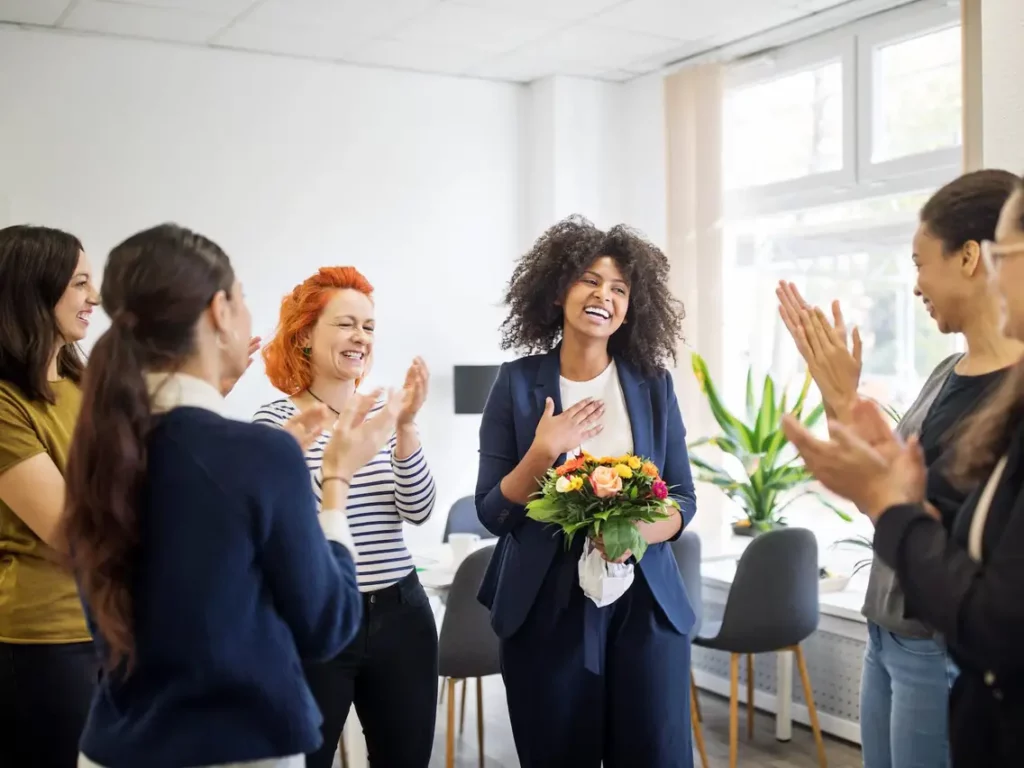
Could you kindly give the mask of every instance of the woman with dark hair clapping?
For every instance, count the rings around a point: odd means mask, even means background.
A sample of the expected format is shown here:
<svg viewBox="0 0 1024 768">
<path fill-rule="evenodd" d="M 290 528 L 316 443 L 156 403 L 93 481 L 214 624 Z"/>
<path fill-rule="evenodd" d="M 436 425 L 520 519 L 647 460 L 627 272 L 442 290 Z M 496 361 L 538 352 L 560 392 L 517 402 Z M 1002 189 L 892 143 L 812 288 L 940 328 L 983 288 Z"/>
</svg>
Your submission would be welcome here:
<svg viewBox="0 0 1024 768">
<path fill-rule="evenodd" d="M 821 441 L 790 419 L 785 429 L 816 477 L 832 490 L 856 503 L 875 522 L 875 554 L 894 570 L 905 595 L 907 612 L 942 634 L 960 670 L 950 698 L 950 740 L 954 767 L 1018 766 L 1024 753 L 1024 526 L 1024 361 L 1017 363 L 982 407 L 956 432 L 949 476 L 958 484 L 976 487 L 953 519 L 951 531 L 943 525 L 939 511 L 927 502 L 928 479 L 921 442 L 914 436 L 905 442 L 891 431 L 874 403 L 856 401 L 848 425 L 833 423 L 831 440 Z M 1018 182 L 1017 189 L 1003 207 L 993 241 L 980 244 L 981 258 L 1005 310 L 1004 333 L 1024 342 L 1024 183 Z"/>
</svg>

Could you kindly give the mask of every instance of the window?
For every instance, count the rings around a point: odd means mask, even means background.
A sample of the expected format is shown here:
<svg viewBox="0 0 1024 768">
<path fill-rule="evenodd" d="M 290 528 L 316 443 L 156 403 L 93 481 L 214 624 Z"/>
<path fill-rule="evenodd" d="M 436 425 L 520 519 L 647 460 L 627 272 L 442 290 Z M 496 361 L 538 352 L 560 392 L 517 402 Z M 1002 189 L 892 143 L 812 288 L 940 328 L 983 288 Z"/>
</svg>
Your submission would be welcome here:
<svg viewBox="0 0 1024 768">
<path fill-rule="evenodd" d="M 875 48 L 872 54 L 874 71 L 872 116 L 873 121 L 871 161 L 875 163 L 936 150 L 959 147 L 962 141 L 961 68 L 961 37 L 959 27 L 952 27 Z"/>
<path fill-rule="evenodd" d="M 737 88 L 728 92 L 724 99 L 724 185 L 728 189 L 763 185 L 841 169 L 843 164 L 842 63 L 834 61 L 770 81 Z"/>
<path fill-rule="evenodd" d="M 723 331 L 726 348 L 723 388 L 731 404 L 742 405 L 748 365 L 799 387 L 803 366 L 778 316 L 774 287 L 779 279 L 794 281 L 809 301 L 825 307 L 839 298 L 849 324 L 858 326 L 865 346 L 862 390 L 901 410 L 907 407 L 934 366 L 956 348 L 956 339 L 940 334 L 913 293 L 915 277 L 910 248 L 919 209 L 933 190 L 959 173 L 961 133 L 960 35 L 955 7 L 939 11 L 899 10 L 777 53 L 770 59 L 739 64 L 728 77 L 723 118 L 723 173 L 726 192 L 723 260 L 726 311 Z"/>
</svg>

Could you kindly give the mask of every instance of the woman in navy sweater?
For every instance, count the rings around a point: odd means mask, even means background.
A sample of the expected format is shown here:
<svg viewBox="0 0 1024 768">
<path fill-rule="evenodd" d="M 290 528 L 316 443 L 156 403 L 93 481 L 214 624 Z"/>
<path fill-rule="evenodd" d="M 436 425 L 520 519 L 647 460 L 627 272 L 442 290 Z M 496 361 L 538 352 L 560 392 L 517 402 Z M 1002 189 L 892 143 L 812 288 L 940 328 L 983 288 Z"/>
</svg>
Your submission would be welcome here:
<svg viewBox="0 0 1024 768">
<path fill-rule="evenodd" d="M 325 454 L 324 511 L 318 516 L 301 449 L 324 428 L 325 412 L 309 411 L 289 426 L 291 434 L 225 418 L 220 382 L 238 378 L 247 366 L 251 319 L 227 256 L 216 244 L 186 229 L 167 224 L 132 236 L 110 253 L 102 287 L 103 307 L 114 323 L 95 345 L 83 383 L 83 403 L 68 462 L 66 532 L 79 587 L 104 668 L 81 742 L 80 767 L 203 766 L 243 763 L 264 766 L 301 766 L 304 754 L 320 745 L 319 713 L 302 676 L 301 661 L 331 657 L 349 642 L 359 626 L 361 607 L 343 507 L 351 474 L 378 450 L 392 431 L 397 411 L 393 404 L 363 424 L 372 397 L 357 401 L 342 415 Z"/>
</svg>

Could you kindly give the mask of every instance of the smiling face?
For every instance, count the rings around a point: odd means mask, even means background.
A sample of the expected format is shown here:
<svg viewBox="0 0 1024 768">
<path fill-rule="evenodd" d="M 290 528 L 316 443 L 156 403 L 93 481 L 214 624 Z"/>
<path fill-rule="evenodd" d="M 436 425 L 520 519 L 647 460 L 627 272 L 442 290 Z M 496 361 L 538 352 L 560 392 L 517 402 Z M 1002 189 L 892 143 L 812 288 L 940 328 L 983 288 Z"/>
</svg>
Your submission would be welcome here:
<svg viewBox="0 0 1024 768">
<path fill-rule="evenodd" d="M 84 252 L 80 252 L 78 262 L 67 288 L 54 308 L 54 314 L 59 334 L 64 344 L 72 344 L 83 340 L 86 336 L 94 308 L 99 304 L 99 296 L 93 284 L 91 268 L 88 258 Z"/>
<path fill-rule="evenodd" d="M 565 330 L 574 332 L 586 337 L 608 339 L 620 328 L 626 317 L 629 305 L 630 288 L 617 263 L 610 257 L 598 257 L 569 289 L 563 303 Z"/>
<path fill-rule="evenodd" d="M 926 223 L 921 223 L 913 239 L 913 261 L 918 273 L 914 294 L 922 299 L 926 309 L 943 333 L 955 333 L 963 330 L 965 316 L 976 309 L 979 301 L 985 301 L 987 294 L 981 269 L 980 245 L 971 240 L 961 249 L 953 253 L 946 252 L 943 242 L 930 231 Z"/>
<path fill-rule="evenodd" d="M 354 289 L 340 289 L 335 291 L 319 317 L 306 343 L 310 350 L 309 354 L 314 379 L 324 377 L 345 380 L 358 380 L 365 376 L 372 351 L 375 326 L 373 302 L 368 296 Z"/>
<path fill-rule="evenodd" d="M 1004 206 L 996 229 L 993 251 L 993 284 L 1002 301 L 1004 312 L 1004 334 L 1024 342 L 1024 266 L 1024 194 L 1019 188 Z"/>
</svg>

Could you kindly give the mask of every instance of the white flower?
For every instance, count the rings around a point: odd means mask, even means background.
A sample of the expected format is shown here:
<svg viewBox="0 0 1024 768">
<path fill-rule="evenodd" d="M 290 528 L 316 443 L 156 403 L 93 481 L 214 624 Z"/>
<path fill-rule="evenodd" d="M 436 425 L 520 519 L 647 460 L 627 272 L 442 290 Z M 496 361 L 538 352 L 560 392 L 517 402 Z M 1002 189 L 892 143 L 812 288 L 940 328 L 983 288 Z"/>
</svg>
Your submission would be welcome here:
<svg viewBox="0 0 1024 768">
<path fill-rule="evenodd" d="M 564 493 L 568 492 L 571 488 L 571 479 L 565 476 L 562 476 L 557 479 L 555 487 L 556 492 L 560 493 Z"/>
</svg>

